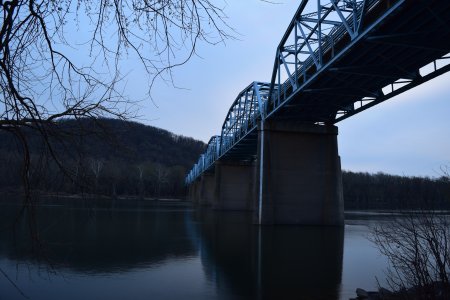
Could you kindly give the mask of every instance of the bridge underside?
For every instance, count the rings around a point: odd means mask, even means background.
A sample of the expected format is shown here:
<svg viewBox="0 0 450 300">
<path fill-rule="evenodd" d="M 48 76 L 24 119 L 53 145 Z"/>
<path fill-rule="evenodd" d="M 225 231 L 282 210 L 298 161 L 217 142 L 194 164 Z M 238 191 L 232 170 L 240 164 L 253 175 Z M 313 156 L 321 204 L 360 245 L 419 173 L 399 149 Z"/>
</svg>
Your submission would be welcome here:
<svg viewBox="0 0 450 300">
<path fill-rule="evenodd" d="M 269 113 L 269 116 L 278 119 L 294 119 L 312 123 L 320 122 L 333 124 L 363 110 L 358 108 L 362 99 L 362 106 L 370 103 L 370 107 L 398 94 L 394 90 L 400 87 L 409 85 L 407 89 L 414 87 L 449 70 L 449 66 L 445 66 L 442 70 L 432 70 L 433 66 L 428 69 L 420 69 L 428 64 L 432 63 L 449 53 L 450 45 L 450 1 L 408 1 L 393 12 L 378 25 L 369 30 L 353 42 L 349 41 L 349 36 L 343 39 L 334 47 L 334 52 L 342 51 L 341 55 L 331 56 L 331 51 L 324 53 L 324 67 L 317 71 L 313 65 L 304 76 L 299 74 L 297 82 L 300 87 L 297 91 L 286 91 L 286 104 Z M 274 103 L 268 103 L 269 109 Z M 365 22 L 372 21 L 368 18 Z M 314 76 L 314 81 L 309 79 Z"/>
</svg>

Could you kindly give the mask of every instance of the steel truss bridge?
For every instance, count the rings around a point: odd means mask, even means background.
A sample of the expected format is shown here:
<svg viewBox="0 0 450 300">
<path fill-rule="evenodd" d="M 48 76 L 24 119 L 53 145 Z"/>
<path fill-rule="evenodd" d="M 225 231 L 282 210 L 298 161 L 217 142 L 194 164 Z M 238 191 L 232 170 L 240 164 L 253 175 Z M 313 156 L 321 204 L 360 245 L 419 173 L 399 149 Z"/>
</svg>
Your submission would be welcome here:
<svg viewBox="0 0 450 300">
<path fill-rule="evenodd" d="M 254 160 L 257 152 L 257 124 L 269 119 L 292 120 L 313 124 L 334 124 L 436 77 L 450 70 L 450 0 L 303 0 L 278 45 L 270 83 L 254 82 L 248 85 L 237 97 L 229 110 L 222 127 L 221 134 L 211 138 L 204 153 L 186 177 L 186 184 L 190 184 L 204 172 L 213 169 L 215 161 L 228 159 L 246 161 Z"/>
</svg>

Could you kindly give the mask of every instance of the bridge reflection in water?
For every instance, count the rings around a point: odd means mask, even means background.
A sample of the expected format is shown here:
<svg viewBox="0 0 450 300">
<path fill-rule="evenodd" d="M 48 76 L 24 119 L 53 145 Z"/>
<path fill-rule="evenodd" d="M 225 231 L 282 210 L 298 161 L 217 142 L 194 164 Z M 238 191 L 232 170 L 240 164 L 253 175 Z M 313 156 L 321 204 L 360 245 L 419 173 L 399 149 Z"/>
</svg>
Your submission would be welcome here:
<svg viewBox="0 0 450 300">
<path fill-rule="evenodd" d="M 195 215 L 200 224 L 201 240 L 200 254 L 207 276 L 211 278 L 218 288 L 227 293 L 227 297 L 233 299 L 285 299 L 339 299 L 343 259 L 343 251 L 344 229 L 339 227 L 269 226 L 253 226 L 251 215 L 241 212 L 225 212 L 206 210 L 198 210 Z"/>
<path fill-rule="evenodd" d="M 125 299 L 133 295 L 132 299 L 279 299 L 293 298 L 339 299 L 343 258 L 343 229 L 322 227 L 289 227 L 285 226 L 265 227 L 253 226 L 251 215 L 244 212 L 219 212 L 195 210 L 185 203 L 116 203 L 114 210 L 101 203 L 89 202 L 89 207 L 81 206 L 79 200 L 55 203 L 40 207 L 37 214 L 38 228 L 43 248 L 42 256 L 36 257 L 30 246 L 28 221 L 22 218 L 13 231 L 11 225 L 15 221 L 17 206 L 0 204 L 0 269 L 28 296 L 35 300 L 62 299 Z M 6 299 L 24 299 L 4 277 L 0 277 L 0 295 Z"/>
</svg>

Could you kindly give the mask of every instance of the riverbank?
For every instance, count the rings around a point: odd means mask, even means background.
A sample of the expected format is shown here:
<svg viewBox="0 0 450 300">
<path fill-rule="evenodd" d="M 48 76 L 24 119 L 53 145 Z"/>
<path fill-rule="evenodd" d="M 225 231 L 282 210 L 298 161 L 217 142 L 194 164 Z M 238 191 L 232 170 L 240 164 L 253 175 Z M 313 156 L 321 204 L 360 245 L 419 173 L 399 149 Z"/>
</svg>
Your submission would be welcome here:
<svg viewBox="0 0 450 300">
<path fill-rule="evenodd" d="M 394 292 L 382 287 L 379 288 L 378 291 L 367 291 L 358 287 L 355 292 L 356 292 L 357 298 L 351 298 L 348 300 L 389 300 L 412 299 L 410 300 L 419 299 L 449 300 L 450 291 L 450 287 L 442 282 L 435 282 L 423 288 L 413 287 L 406 289 Z"/>
<path fill-rule="evenodd" d="M 162 196 L 158 197 L 152 196 L 124 195 L 120 195 L 112 196 L 95 194 L 85 193 L 55 193 L 39 191 L 33 191 L 33 197 L 40 201 L 53 200 L 106 200 L 113 201 L 117 200 L 146 201 L 186 201 L 186 199 L 181 197 L 176 198 L 172 197 Z M 0 192 L 0 203 L 9 202 L 15 202 L 16 200 L 20 200 L 24 198 L 25 194 L 22 190 L 14 189 L 2 189 Z"/>
</svg>

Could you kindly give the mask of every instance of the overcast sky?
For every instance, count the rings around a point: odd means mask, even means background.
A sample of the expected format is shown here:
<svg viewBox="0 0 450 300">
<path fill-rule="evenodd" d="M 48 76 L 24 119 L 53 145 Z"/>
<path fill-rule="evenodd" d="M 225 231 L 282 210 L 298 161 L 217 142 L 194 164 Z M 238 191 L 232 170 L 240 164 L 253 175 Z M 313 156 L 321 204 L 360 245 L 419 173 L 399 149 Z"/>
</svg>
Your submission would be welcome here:
<svg viewBox="0 0 450 300">
<path fill-rule="evenodd" d="M 227 112 L 238 93 L 252 81 L 270 81 L 276 48 L 297 8 L 299 1 L 285 1 L 281 4 L 271 4 L 256 0 L 235 1 L 229 0 L 225 12 L 229 18 L 228 22 L 238 33 L 239 40 L 231 40 L 216 46 L 201 44 L 198 50 L 199 57 L 195 57 L 187 64 L 175 70 L 174 80 L 179 89 L 159 82 L 153 91 L 153 96 L 156 106 L 149 100 L 143 101 L 140 113 L 142 122 L 207 142 L 211 136 L 219 133 Z M 440 167 L 450 164 L 450 74 L 446 74 L 433 80 L 337 124 L 339 128 L 339 149 L 343 169 L 356 171 L 379 172 L 412 176 L 441 176 Z M 130 74 L 127 87 L 131 94 L 135 91 L 145 91 L 146 83 L 142 78 L 138 66 Z M 135 97 L 143 97 L 138 92 Z"/>
</svg>

